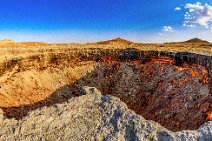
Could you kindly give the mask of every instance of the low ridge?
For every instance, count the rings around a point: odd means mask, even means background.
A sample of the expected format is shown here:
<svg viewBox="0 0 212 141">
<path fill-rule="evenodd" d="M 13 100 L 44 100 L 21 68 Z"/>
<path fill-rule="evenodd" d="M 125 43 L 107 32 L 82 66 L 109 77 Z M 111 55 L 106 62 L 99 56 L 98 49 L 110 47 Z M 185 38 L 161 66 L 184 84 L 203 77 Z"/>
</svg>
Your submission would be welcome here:
<svg viewBox="0 0 212 141">
<path fill-rule="evenodd" d="M 5 40 L 0 40 L 0 43 L 4 44 L 7 43 L 15 43 L 15 41 L 11 39 L 3 39 Z"/>
<path fill-rule="evenodd" d="M 185 43 L 210 43 L 208 41 L 197 38 L 195 38 L 185 41 Z"/>
<path fill-rule="evenodd" d="M 114 39 L 105 41 L 97 42 L 97 44 L 118 44 L 116 43 L 121 44 L 132 44 L 133 42 L 120 38 L 118 38 Z"/>
</svg>

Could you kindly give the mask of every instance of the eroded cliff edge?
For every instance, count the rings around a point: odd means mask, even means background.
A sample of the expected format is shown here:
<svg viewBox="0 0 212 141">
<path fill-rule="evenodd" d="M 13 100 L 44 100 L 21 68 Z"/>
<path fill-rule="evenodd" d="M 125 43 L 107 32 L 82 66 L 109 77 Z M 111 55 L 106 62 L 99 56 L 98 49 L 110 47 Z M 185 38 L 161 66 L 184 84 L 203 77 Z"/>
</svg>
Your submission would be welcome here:
<svg viewBox="0 0 212 141">
<path fill-rule="evenodd" d="M 0 73 L 1 75 L 7 72 L 7 71 L 11 71 L 15 66 L 17 70 L 22 71 L 29 69 L 33 67 L 40 69 L 44 69 L 49 67 L 53 65 L 61 65 L 65 66 L 69 63 L 74 60 L 81 61 L 97 61 L 101 60 L 102 57 L 109 56 L 116 59 L 125 60 L 140 60 L 141 62 L 145 62 L 150 60 L 153 59 L 161 59 L 165 61 L 166 61 L 167 57 L 169 59 L 169 63 L 172 64 L 180 66 L 184 63 L 188 63 L 189 65 L 194 64 L 200 65 L 204 67 L 208 70 L 208 75 L 209 79 L 208 81 L 209 85 L 210 93 L 212 93 L 212 56 L 208 56 L 199 54 L 184 52 L 175 52 L 153 51 L 144 51 L 132 48 L 124 49 L 111 49 L 93 48 L 89 48 L 81 49 L 77 48 L 74 48 L 70 49 L 65 49 L 59 52 L 55 52 L 51 50 L 48 51 L 43 54 L 34 55 L 23 57 L 15 58 L 8 60 L 2 61 L 0 64 Z"/>
</svg>

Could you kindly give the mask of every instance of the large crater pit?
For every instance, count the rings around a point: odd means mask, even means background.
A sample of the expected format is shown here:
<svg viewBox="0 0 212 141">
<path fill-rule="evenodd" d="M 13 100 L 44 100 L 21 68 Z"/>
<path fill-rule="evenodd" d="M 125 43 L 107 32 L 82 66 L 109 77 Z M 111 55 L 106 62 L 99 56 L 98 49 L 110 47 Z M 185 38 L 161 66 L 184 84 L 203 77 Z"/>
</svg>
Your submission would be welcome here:
<svg viewBox="0 0 212 141">
<path fill-rule="evenodd" d="M 0 103 L 6 117 L 20 119 L 26 116 L 29 111 L 45 106 L 50 106 L 55 104 L 64 102 L 73 97 L 79 96 L 83 93 L 80 92 L 82 86 L 90 86 L 95 87 L 100 90 L 102 94 L 115 96 L 119 98 L 128 105 L 129 108 L 149 120 L 153 120 L 159 123 L 165 127 L 173 131 L 177 131 L 187 129 L 198 129 L 200 125 L 209 120 L 211 120 L 212 102 L 212 96 L 209 90 L 209 78 L 208 70 L 204 67 L 197 64 L 193 64 L 181 63 L 179 66 L 174 58 L 164 57 L 157 57 L 144 60 L 129 58 L 131 59 L 116 59 L 111 56 L 105 56 L 94 62 L 84 61 L 78 64 L 74 63 L 69 66 L 61 66 L 57 65 L 40 70 L 35 71 L 27 70 L 23 72 L 18 72 L 9 79 L 0 87 L 1 98 L 5 101 Z M 10 93 L 5 94 L 4 92 L 10 89 Z M 21 81 L 23 83 L 17 83 Z"/>
<path fill-rule="evenodd" d="M 87 85 L 96 87 L 106 94 L 118 97 L 127 104 L 129 108 L 133 110 L 147 119 L 157 121 L 165 127 L 173 131 L 176 131 L 186 129 L 196 129 L 207 120 L 210 120 L 208 115 L 211 110 L 212 97 L 209 93 L 208 84 L 208 76 L 207 71 L 204 67 L 197 65 L 190 65 L 184 64 L 181 66 L 171 65 L 172 61 L 167 58 L 157 59 L 143 63 L 138 60 L 121 62 L 116 60 L 111 60 L 111 58 L 104 58 L 104 61 L 100 63 L 97 69 L 90 74 L 76 81 L 74 85 L 77 88 Z"/>
</svg>

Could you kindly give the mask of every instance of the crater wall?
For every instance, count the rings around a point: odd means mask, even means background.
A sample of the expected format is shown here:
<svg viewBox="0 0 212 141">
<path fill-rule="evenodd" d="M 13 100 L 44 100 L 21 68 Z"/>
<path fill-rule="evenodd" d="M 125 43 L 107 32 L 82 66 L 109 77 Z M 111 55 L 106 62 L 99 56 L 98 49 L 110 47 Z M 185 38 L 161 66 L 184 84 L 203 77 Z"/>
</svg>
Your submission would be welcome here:
<svg viewBox="0 0 212 141">
<path fill-rule="evenodd" d="M 40 69 L 44 69 L 47 67 L 54 65 L 66 65 L 71 61 L 75 60 L 84 61 L 84 60 L 89 61 L 96 61 L 100 60 L 102 56 L 108 56 L 108 55 L 117 59 L 123 59 L 147 61 L 152 59 L 153 58 L 167 58 L 172 59 L 174 64 L 177 65 L 182 65 L 183 63 L 194 64 L 200 65 L 204 67 L 208 70 L 210 93 L 212 93 L 212 56 L 208 56 L 204 55 L 185 52 L 180 52 L 176 53 L 172 52 L 150 51 L 143 51 L 132 48 L 124 49 L 109 49 L 91 48 L 83 49 L 75 48 L 71 48 L 73 49 L 64 50 L 57 52 L 50 50 L 45 53 L 41 54 L 28 56 L 23 58 L 14 58 L 0 63 L 0 75 L 12 70 L 15 66 L 18 66 L 19 71 L 25 70 L 31 67 L 37 67 Z"/>
</svg>

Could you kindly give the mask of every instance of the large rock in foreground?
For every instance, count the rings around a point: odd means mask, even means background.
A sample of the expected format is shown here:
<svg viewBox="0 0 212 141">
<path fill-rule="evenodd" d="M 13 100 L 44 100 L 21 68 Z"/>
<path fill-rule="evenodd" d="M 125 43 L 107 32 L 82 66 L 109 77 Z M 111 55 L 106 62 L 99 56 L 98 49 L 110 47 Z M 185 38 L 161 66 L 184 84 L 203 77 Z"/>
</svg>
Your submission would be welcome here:
<svg viewBox="0 0 212 141">
<path fill-rule="evenodd" d="M 137 115 L 132 111 L 127 108 L 126 104 L 122 102 L 117 98 L 109 96 L 102 96 L 100 92 L 95 88 L 88 87 L 84 87 L 81 94 L 82 96 L 69 100 L 67 103 L 59 104 L 49 107 L 44 107 L 31 112 L 28 116 L 21 120 L 9 119 L 5 118 L 1 116 L 0 121 L 1 126 L 0 135 L 0 140 L 11 140 L 9 141 L 18 140 L 80 140 L 142 140 L 169 140 L 189 140 L 208 141 L 212 140 L 212 122 L 208 122 L 200 127 L 199 130 L 193 131 L 189 131 L 173 132 L 169 131 L 158 124 L 152 121 L 145 120 L 142 116 Z"/>
</svg>

